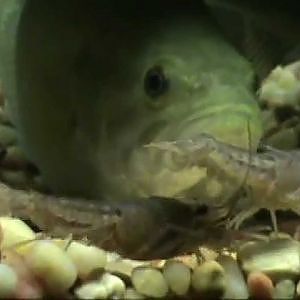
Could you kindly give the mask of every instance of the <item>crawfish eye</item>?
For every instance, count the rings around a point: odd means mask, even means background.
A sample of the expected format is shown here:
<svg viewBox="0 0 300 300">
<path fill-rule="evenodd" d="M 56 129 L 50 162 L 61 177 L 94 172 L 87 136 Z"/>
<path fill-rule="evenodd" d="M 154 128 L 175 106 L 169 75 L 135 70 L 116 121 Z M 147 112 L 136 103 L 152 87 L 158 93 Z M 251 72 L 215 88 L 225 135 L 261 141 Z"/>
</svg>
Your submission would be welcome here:
<svg viewBox="0 0 300 300">
<path fill-rule="evenodd" d="M 162 67 L 160 66 L 154 66 L 146 72 L 144 82 L 144 88 L 146 93 L 152 98 L 156 98 L 160 96 L 166 92 L 168 90 L 169 86 L 169 81 L 167 77 L 165 75 Z"/>
</svg>

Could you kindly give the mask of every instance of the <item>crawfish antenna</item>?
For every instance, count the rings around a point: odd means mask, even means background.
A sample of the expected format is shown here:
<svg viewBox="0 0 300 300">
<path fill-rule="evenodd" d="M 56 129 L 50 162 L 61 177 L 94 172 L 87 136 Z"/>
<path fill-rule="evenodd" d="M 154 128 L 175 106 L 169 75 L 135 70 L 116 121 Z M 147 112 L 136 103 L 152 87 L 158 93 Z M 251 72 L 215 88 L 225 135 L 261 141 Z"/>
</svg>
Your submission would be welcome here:
<svg viewBox="0 0 300 300">
<path fill-rule="evenodd" d="M 240 185 L 236 191 L 232 194 L 231 199 L 232 197 L 231 205 L 230 210 L 229 208 L 228 214 L 231 215 L 233 210 L 236 206 L 236 204 L 239 199 L 238 194 L 246 184 L 249 175 L 250 169 L 250 167 L 252 163 L 253 158 L 252 151 L 252 138 L 250 124 L 249 119 L 248 118 L 246 124 L 247 124 L 248 144 L 248 156 L 249 158 L 248 163 L 248 167 L 245 173 L 245 175 Z M 250 187 L 247 187 L 247 194 L 252 194 L 251 191 Z"/>
</svg>

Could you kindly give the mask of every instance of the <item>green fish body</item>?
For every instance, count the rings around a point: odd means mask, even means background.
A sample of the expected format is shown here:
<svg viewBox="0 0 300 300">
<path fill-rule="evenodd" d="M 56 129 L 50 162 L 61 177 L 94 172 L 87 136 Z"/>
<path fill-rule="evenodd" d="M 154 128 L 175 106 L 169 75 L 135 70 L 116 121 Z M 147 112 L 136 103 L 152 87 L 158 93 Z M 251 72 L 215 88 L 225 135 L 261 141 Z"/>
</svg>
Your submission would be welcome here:
<svg viewBox="0 0 300 300">
<path fill-rule="evenodd" d="M 38 167 L 45 182 L 56 193 L 89 197 L 115 197 L 137 195 L 173 196 L 193 186 L 202 175 L 196 170 L 184 168 L 172 173 L 166 170 L 167 161 L 150 152 L 142 146 L 151 142 L 196 137 L 199 133 L 206 132 L 225 142 L 245 148 L 249 148 L 249 131 L 251 135 L 251 147 L 256 148 L 262 133 L 261 117 L 253 91 L 254 74 L 251 66 L 224 38 L 217 28 L 206 15 L 205 9 L 199 4 L 151 1 L 145 8 L 139 1 L 129 1 L 126 5 L 120 1 L 70 1 L 20 1 L 21 16 L 18 20 L 13 76 L 2 80 L 8 89 L 15 85 L 18 92 L 8 98 L 11 116 L 18 130 L 20 143 L 26 154 Z M 11 25 L 6 21 L 2 31 L 7 33 Z"/>
<path fill-rule="evenodd" d="M 261 81 L 259 84 L 258 97 L 262 110 L 264 122 L 264 134 L 262 138 L 265 143 L 281 149 L 292 149 L 299 148 L 299 91 L 299 75 L 300 39 L 298 11 L 297 1 L 290 0 L 271 2 L 267 1 L 209 0 L 204 0 L 208 6 L 224 32 L 230 41 L 235 44 L 241 53 L 251 61 L 258 77 Z"/>
</svg>

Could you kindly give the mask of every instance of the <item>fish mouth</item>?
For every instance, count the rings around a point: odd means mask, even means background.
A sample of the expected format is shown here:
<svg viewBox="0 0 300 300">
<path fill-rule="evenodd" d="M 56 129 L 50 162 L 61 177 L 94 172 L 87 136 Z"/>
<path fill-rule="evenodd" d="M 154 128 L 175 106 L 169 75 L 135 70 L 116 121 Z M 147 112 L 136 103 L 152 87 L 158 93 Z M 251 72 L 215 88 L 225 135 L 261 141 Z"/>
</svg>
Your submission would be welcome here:
<svg viewBox="0 0 300 300">
<path fill-rule="evenodd" d="M 200 114 L 192 116 L 178 125 L 176 130 L 177 134 L 176 139 L 195 139 L 204 133 L 210 135 L 224 143 L 247 149 L 250 147 L 256 149 L 262 133 L 260 129 L 252 115 L 237 109 L 233 110 L 229 108 L 223 111 L 222 115 L 219 114 L 215 115 L 211 114 L 205 115 Z"/>
<path fill-rule="evenodd" d="M 162 131 L 163 131 L 165 130 L 163 129 L 168 127 L 168 122 L 165 120 L 161 120 L 154 122 L 151 126 L 147 127 L 140 135 L 138 139 L 137 144 L 139 147 L 143 147 L 143 146 L 148 144 L 154 141 L 160 136 Z"/>
<path fill-rule="evenodd" d="M 146 148 L 145 145 L 157 142 L 170 141 L 174 141 L 186 139 L 196 139 L 200 134 L 205 133 L 209 134 L 228 143 L 240 145 L 241 141 L 241 131 L 245 137 L 245 147 L 249 146 L 247 135 L 247 125 L 248 115 L 237 108 L 227 107 L 223 106 L 222 114 L 205 111 L 196 112 L 191 115 L 182 115 L 176 119 L 172 120 L 161 119 L 148 124 L 148 126 L 141 129 L 135 140 L 125 148 L 123 147 L 120 159 L 124 173 L 129 180 L 133 184 L 147 195 L 154 195 L 172 197 L 179 194 L 192 187 L 206 176 L 204 170 L 195 167 L 190 165 L 190 160 L 185 156 L 177 156 L 169 151 L 159 151 L 158 149 Z M 234 124 L 230 123 L 234 118 Z"/>
<path fill-rule="evenodd" d="M 149 196 L 154 195 L 164 197 L 175 197 L 196 184 L 205 175 L 205 171 L 196 167 L 189 165 L 189 161 L 186 156 L 178 157 L 170 151 L 163 151 L 150 147 L 144 147 L 148 144 L 155 142 L 179 140 L 178 122 L 170 122 L 162 121 L 156 123 L 143 132 L 139 138 L 135 146 L 130 147 L 123 152 L 123 169 L 129 181 L 131 186 L 143 196 Z"/>
<path fill-rule="evenodd" d="M 132 157 L 134 153 L 139 152 L 143 152 L 145 156 L 147 153 L 144 146 L 156 140 L 160 133 L 167 125 L 167 121 L 163 120 L 159 120 L 148 126 L 139 134 L 135 140 L 130 143 L 130 144 L 123 148 L 122 152 L 120 155 L 120 160 L 124 166 L 128 165 L 132 160 L 133 159 Z"/>
</svg>

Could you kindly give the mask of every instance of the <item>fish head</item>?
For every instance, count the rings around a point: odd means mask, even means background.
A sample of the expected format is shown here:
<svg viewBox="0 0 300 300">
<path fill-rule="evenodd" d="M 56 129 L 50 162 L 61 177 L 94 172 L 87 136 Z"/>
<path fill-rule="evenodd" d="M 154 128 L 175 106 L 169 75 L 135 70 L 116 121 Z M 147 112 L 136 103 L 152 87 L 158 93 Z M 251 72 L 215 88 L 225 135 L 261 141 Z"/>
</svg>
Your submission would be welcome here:
<svg viewBox="0 0 300 300">
<path fill-rule="evenodd" d="M 108 101 L 103 108 L 103 136 L 101 140 L 102 173 L 112 182 L 111 186 L 127 187 L 144 196 L 155 195 L 172 197 L 184 188 L 195 184 L 203 174 L 202 169 L 181 167 L 183 162 L 177 163 L 175 172 L 173 163 L 152 149 L 145 149 L 144 145 L 154 142 L 196 138 L 200 133 L 208 133 L 224 142 L 245 148 L 256 148 L 262 132 L 260 114 L 252 89 L 253 75 L 250 63 L 237 53 L 232 46 L 228 44 L 208 20 L 187 18 L 161 21 L 160 25 L 143 34 L 143 42 L 137 47 L 132 47 L 130 66 L 126 67 L 127 60 L 116 65 L 120 71 L 111 73 L 120 77 L 110 81 L 111 86 L 107 91 L 107 96 L 102 98 Z M 173 169 L 169 169 L 170 162 Z M 116 184 L 117 177 L 120 182 Z"/>
<path fill-rule="evenodd" d="M 226 42 L 215 27 L 200 9 L 188 9 L 190 5 L 180 4 L 181 10 L 173 11 L 174 3 L 159 10 L 151 1 L 152 8 L 141 13 L 136 2 L 133 11 L 126 11 L 128 4 L 115 8 L 108 2 L 90 1 L 88 6 L 84 1 L 54 1 L 49 4 L 30 2 L 25 7 L 20 22 L 16 55 L 18 95 L 15 105 L 15 118 L 21 144 L 26 154 L 38 167 L 45 182 L 56 192 L 94 197 L 117 190 L 123 195 L 126 188 L 138 195 L 139 183 L 132 188 L 130 183 L 140 176 L 144 182 L 152 181 L 146 194 L 155 194 L 160 175 L 171 180 L 164 182 L 163 186 L 174 185 L 184 177 L 193 182 L 199 175 L 198 170 L 188 170 L 188 174 L 165 175 L 165 160 L 161 160 L 143 147 L 146 143 L 194 137 L 203 132 L 209 133 L 227 142 L 245 147 L 249 145 L 248 126 L 252 137 L 252 145 L 255 146 L 260 136 L 260 117 L 251 89 L 253 74 L 250 64 Z"/>
</svg>

